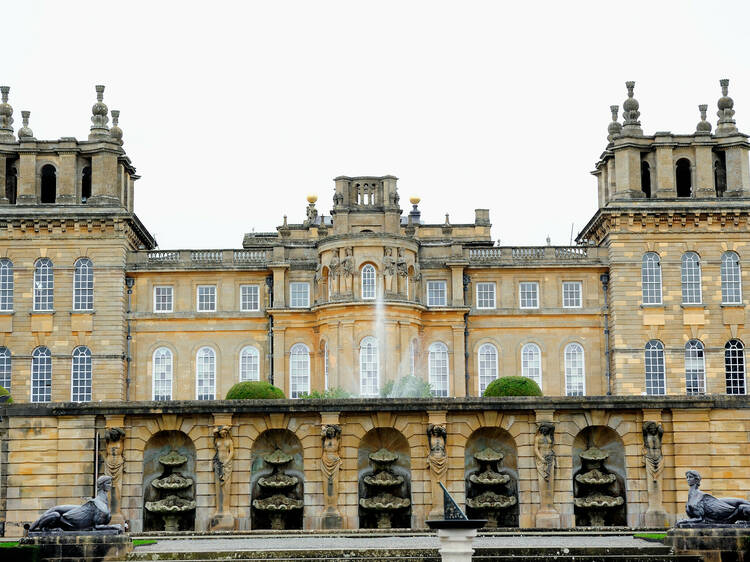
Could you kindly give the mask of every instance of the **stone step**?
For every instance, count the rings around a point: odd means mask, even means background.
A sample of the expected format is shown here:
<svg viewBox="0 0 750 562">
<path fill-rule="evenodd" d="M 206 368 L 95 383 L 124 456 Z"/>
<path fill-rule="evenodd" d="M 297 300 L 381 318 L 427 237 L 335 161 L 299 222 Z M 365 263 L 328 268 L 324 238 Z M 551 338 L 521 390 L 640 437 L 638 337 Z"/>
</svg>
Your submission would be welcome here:
<svg viewBox="0 0 750 562">
<path fill-rule="evenodd" d="M 603 555 L 599 554 L 585 555 L 535 556 L 519 556 L 511 554 L 500 556 L 492 555 L 486 556 L 475 554 L 471 562 L 617 562 L 642 562 L 646 559 L 650 562 L 700 562 L 704 560 L 699 556 L 657 555 Z M 338 556 L 330 557 L 315 557 L 271 558 L 276 562 L 339 562 L 343 560 L 350 562 L 441 562 L 440 556 L 394 557 L 382 557 L 374 553 L 366 555 L 342 558 Z M 165 558 L 158 557 L 138 560 L 169 560 L 169 562 L 257 562 L 272 559 L 264 555 L 268 552 L 259 552 L 258 556 L 248 557 L 227 557 Z"/>
</svg>

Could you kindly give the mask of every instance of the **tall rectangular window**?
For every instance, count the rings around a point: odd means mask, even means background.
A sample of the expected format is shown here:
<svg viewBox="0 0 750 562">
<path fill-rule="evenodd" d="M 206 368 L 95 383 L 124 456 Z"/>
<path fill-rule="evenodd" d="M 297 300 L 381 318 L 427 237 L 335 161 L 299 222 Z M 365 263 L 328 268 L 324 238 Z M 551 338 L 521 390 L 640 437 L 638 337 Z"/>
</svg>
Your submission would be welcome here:
<svg viewBox="0 0 750 562">
<path fill-rule="evenodd" d="M 652 304 L 657 305 L 662 304 L 662 285 L 660 259 L 657 253 L 651 252 L 647 252 L 642 259 L 642 269 L 641 273 L 642 289 L 642 302 L 646 305 Z"/>
<path fill-rule="evenodd" d="M 666 392 L 665 388 L 666 384 L 664 346 L 659 340 L 650 340 L 645 347 L 645 354 L 644 358 L 645 364 L 645 386 L 647 395 L 662 395 Z"/>
<path fill-rule="evenodd" d="M 13 264 L 9 259 L 5 258 L 0 259 L 0 311 L 12 311 L 14 304 L 14 283 Z"/>
<path fill-rule="evenodd" d="M 496 285 L 492 282 L 480 282 L 476 284 L 477 304 L 477 308 L 482 309 L 492 309 L 496 308 Z"/>
<path fill-rule="evenodd" d="M 292 282 L 290 285 L 290 306 L 293 308 L 304 308 L 309 307 L 309 284 L 306 282 Z"/>
<path fill-rule="evenodd" d="M 197 288 L 197 311 L 204 312 L 211 312 L 216 311 L 216 286 L 212 285 L 199 285 Z"/>
<path fill-rule="evenodd" d="M 443 280 L 436 281 L 427 281 L 427 306 L 447 306 L 447 283 Z"/>
<path fill-rule="evenodd" d="M 49 258 L 41 258 L 35 263 L 34 278 L 34 292 L 33 307 L 35 311 L 53 311 L 54 278 L 53 265 Z"/>
<path fill-rule="evenodd" d="M 259 311 L 259 285 L 241 285 L 240 290 L 240 306 L 242 311 Z"/>
<path fill-rule="evenodd" d="M 82 258 L 76 261 L 74 269 L 73 309 L 77 311 L 89 311 L 93 310 L 94 286 L 93 263 L 87 258 Z"/>
<path fill-rule="evenodd" d="M 168 313 L 173 312 L 173 286 L 154 286 L 154 313 Z"/>
<path fill-rule="evenodd" d="M 702 301 L 701 286 L 701 273 L 700 260 L 698 254 L 694 252 L 686 252 L 681 259 L 681 278 L 682 300 L 682 304 L 700 304 Z"/>
<path fill-rule="evenodd" d="M 566 281 L 562 283 L 563 299 L 563 308 L 582 308 L 582 283 L 579 281 Z"/>
<path fill-rule="evenodd" d="M 538 282 L 521 282 L 519 285 L 519 298 L 520 308 L 525 309 L 535 309 L 539 308 L 539 286 Z"/>
<path fill-rule="evenodd" d="M 722 304 L 742 304 L 741 271 L 739 258 L 738 254 L 732 251 L 727 251 L 722 256 L 720 272 L 721 279 L 722 299 Z"/>
</svg>

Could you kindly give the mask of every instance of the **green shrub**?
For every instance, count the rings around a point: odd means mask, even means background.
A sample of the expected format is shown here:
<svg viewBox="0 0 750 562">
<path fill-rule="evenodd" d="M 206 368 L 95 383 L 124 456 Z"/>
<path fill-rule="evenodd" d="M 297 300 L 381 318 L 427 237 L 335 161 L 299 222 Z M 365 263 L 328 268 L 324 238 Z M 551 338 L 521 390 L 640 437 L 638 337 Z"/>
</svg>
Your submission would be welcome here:
<svg viewBox="0 0 750 562">
<path fill-rule="evenodd" d="M 281 399 L 285 398 L 283 391 L 267 382 L 263 381 L 246 381 L 235 384 L 228 392 L 226 398 L 227 400 L 240 399 Z"/>
<path fill-rule="evenodd" d="M 4 403 L 8 404 L 13 403 L 13 399 L 8 390 L 1 386 L 0 387 L 0 397 L 8 395 L 8 400 Z"/>
<path fill-rule="evenodd" d="M 489 384 L 484 392 L 483 396 L 487 397 L 508 396 L 543 396 L 542 392 L 537 383 L 528 377 L 518 376 L 506 376 L 495 380 Z"/>
<path fill-rule="evenodd" d="M 381 388 L 381 396 L 387 398 L 428 398 L 432 396 L 432 390 L 430 384 L 422 379 L 412 375 L 408 375 L 395 381 L 389 381 Z"/>
<path fill-rule="evenodd" d="M 351 398 L 352 396 L 350 393 L 339 387 L 335 387 L 321 392 L 321 391 L 314 390 L 309 393 L 304 393 L 299 396 L 300 399 L 334 399 Z"/>
</svg>

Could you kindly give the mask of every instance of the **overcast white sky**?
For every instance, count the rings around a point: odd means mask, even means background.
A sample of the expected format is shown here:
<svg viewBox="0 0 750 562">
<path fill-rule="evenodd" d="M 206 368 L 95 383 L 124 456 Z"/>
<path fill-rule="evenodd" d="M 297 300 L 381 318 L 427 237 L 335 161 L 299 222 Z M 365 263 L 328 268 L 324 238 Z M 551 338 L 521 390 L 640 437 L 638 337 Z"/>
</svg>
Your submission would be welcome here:
<svg viewBox="0 0 750 562">
<path fill-rule="evenodd" d="M 424 221 L 442 222 L 447 211 L 454 223 L 473 221 L 475 208 L 490 208 L 494 237 L 504 244 L 543 245 L 548 234 L 554 244 L 568 244 L 572 222 L 577 233 L 596 209 L 596 181 L 589 173 L 604 148 L 611 104 L 623 105 L 626 80 L 635 80 L 644 131 L 693 132 L 699 119 L 697 104 L 707 103 L 714 128 L 720 78 L 730 78 L 739 129 L 750 132 L 750 76 L 748 72 L 750 1 L 613 2 L 389 1 L 142 2 L 8 2 L 3 7 L 3 53 L 0 57 L 0 84 L 10 86 L 17 132 L 21 110 L 31 110 L 31 127 L 38 139 L 87 138 L 95 84 L 106 84 L 105 104 L 120 111 L 126 151 L 143 178 L 136 183 L 136 212 L 164 248 L 239 248 L 244 231 L 273 231 L 287 213 L 290 222 L 302 222 L 308 193 L 319 195 L 318 210 L 330 214 L 335 175 L 397 175 L 403 208 L 411 196 L 420 196 Z"/>
</svg>

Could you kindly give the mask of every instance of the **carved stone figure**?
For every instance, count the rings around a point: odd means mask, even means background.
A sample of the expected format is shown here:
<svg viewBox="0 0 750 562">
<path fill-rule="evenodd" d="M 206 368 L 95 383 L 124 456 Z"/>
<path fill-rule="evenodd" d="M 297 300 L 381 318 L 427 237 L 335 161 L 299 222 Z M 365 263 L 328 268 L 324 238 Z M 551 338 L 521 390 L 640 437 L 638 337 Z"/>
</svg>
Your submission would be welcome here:
<svg viewBox="0 0 750 562">
<path fill-rule="evenodd" d="M 405 278 L 408 274 L 408 267 L 404 253 L 402 248 L 398 248 L 397 253 L 397 261 L 396 259 L 398 275 Z"/>
<path fill-rule="evenodd" d="M 385 254 L 383 258 L 383 267 L 384 277 L 385 293 L 393 293 L 393 280 L 396 270 L 396 262 L 393 256 L 392 248 L 386 247 L 384 250 Z"/>
<path fill-rule="evenodd" d="M 701 475 L 696 471 L 689 470 L 685 473 L 689 489 L 688 497 L 686 505 L 686 512 L 689 518 L 677 522 L 676 526 L 681 527 L 721 525 L 733 524 L 745 526 L 750 522 L 750 501 L 738 498 L 717 498 L 700 490 Z"/>
<path fill-rule="evenodd" d="M 324 477 L 324 498 L 323 527 L 328 528 L 337 528 L 341 526 L 342 520 L 338 507 L 338 485 L 339 471 L 342 461 L 338 453 L 340 445 L 341 427 L 334 424 L 322 425 L 321 433 L 322 441 L 322 456 L 320 462 L 320 467 Z"/>
<path fill-rule="evenodd" d="M 213 460 L 213 465 L 215 474 L 216 496 L 216 514 L 211 518 L 211 529 L 224 528 L 234 529 L 234 518 L 231 512 L 231 480 L 233 467 L 234 445 L 231 433 L 231 426 L 226 425 L 213 428 L 215 453 Z"/>
<path fill-rule="evenodd" d="M 555 443 L 554 438 L 555 424 L 550 422 L 540 422 L 534 440 L 534 451 L 540 497 L 540 507 L 537 514 L 537 526 L 544 527 L 559 527 L 559 515 L 554 505 L 555 471 L 557 463 L 554 447 Z"/>
<path fill-rule="evenodd" d="M 662 481 L 661 477 L 664 466 L 664 460 L 662 450 L 662 439 L 664 431 L 662 425 L 654 421 L 644 421 L 642 429 L 644 443 L 643 452 L 643 460 L 647 474 L 648 498 L 649 506 L 645 515 L 646 519 L 645 523 L 649 526 L 663 526 L 666 516 L 663 506 Z"/>
<path fill-rule="evenodd" d="M 345 250 L 345 256 L 343 260 L 341 260 L 341 273 L 343 281 L 343 292 L 347 294 L 351 293 L 352 287 L 353 277 L 355 273 L 355 269 L 353 255 L 353 248 L 347 247 Z"/>
<path fill-rule="evenodd" d="M 110 499 L 111 517 L 111 522 L 119 524 L 124 523 L 124 518 L 121 512 L 121 503 L 122 475 L 124 471 L 124 461 L 123 454 L 125 432 L 122 428 L 114 427 L 108 430 L 106 434 L 106 446 L 105 471 L 112 479 Z"/>
<path fill-rule="evenodd" d="M 446 442 L 447 432 L 445 426 L 441 424 L 429 424 L 427 429 L 428 445 L 429 443 L 428 465 L 431 477 L 432 508 L 428 516 L 431 519 L 437 517 L 443 510 L 443 506 L 440 501 L 443 497 L 440 483 L 445 483 L 447 474 L 448 464 L 448 459 L 446 451 Z"/>
<path fill-rule="evenodd" d="M 110 525 L 111 514 L 108 501 L 108 497 L 112 484 L 112 477 L 104 474 L 97 479 L 97 496 L 88 500 L 82 505 L 61 505 L 50 508 L 37 520 L 29 527 L 29 532 L 113 530 L 122 532 L 124 528 L 120 525 Z"/>
</svg>

